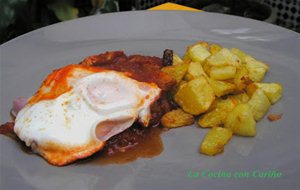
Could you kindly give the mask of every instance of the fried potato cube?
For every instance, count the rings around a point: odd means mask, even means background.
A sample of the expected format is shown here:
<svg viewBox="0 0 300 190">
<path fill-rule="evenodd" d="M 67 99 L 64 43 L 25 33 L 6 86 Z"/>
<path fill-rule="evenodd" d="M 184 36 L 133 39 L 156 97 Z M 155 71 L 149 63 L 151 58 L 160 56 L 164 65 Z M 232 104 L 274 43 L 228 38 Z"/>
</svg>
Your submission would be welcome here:
<svg viewBox="0 0 300 190">
<path fill-rule="evenodd" d="M 190 62 L 187 72 L 184 78 L 188 81 L 192 80 L 200 76 L 207 76 L 207 75 L 204 71 L 200 62 Z"/>
<path fill-rule="evenodd" d="M 257 89 L 260 88 L 254 83 L 249 84 L 246 88 L 246 91 L 249 96 L 252 96 Z"/>
<path fill-rule="evenodd" d="M 235 98 L 232 97 L 234 96 L 230 96 L 226 99 L 218 99 L 216 102 L 216 108 L 223 110 L 226 112 L 229 112 L 233 110 L 235 106 L 239 104 L 240 102 Z"/>
<path fill-rule="evenodd" d="M 199 126 L 204 128 L 213 127 L 219 127 L 223 125 L 225 120 L 228 113 L 225 111 L 221 109 L 215 109 L 202 115 L 198 122 L 198 124 Z"/>
<path fill-rule="evenodd" d="M 253 116 L 250 106 L 247 104 L 239 104 L 228 114 L 225 122 L 224 127 L 229 129 L 233 131 L 233 133 L 238 135 L 245 136 L 255 136 L 256 134 L 256 123 Z"/>
<path fill-rule="evenodd" d="M 198 43 L 194 45 L 189 47 L 187 51 L 189 56 L 192 60 L 192 61 L 197 62 L 203 62 L 206 58 L 210 56 L 211 54 L 203 44 L 199 43 Z"/>
<path fill-rule="evenodd" d="M 237 99 L 233 98 L 231 97 L 233 96 L 230 96 L 225 99 L 219 98 L 214 101 L 208 111 L 211 111 L 215 109 L 220 109 L 226 112 L 230 112 L 236 105 L 240 103 Z"/>
<path fill-rule="evenodd" d="M 224 151 L 224 147 L 229 141 L 232 137 L 232 131 L 228 129 L 220 127 L 214 127 L 207 133 L 204 139 L 201 144 L 200 149 L 200 153 L 205 154 L 211 156 L 213 156 L 220 153 Z"/>
<path fill-rule="evenodd" d="M 232 92 L 236 89 L 235 85 L 227 82 L 215 80 L 210 78 L 207 78 L 208 81 L 210 85 L 214 91 L 215 95 L 218 97 L 220 97 L 224 95 L 228 94 Z"/>
<path fill-rule="evenodd" d="M 164 127 L 169 128 L 173 128 L 185 126 L 190 125 L 194 123 L 194 116 L 190 114 L 185 112 L 181 109 L 177 109 L 166 113 L 167 114 L 164 114 L 161 120 L 161 123 Z"/>
<path fill-rule="evenodd" d="M 219 52 L 222 48 L 223 47 L 217 44 L 212 44 L 209 46 L 209 50 L 212 55 L 213 55 Z"/>
<path fill-rule="evenodd" d="M 231 48 L 230 51 L 234 54 L 239 57 L 239 59 L 243 62 L 241 63 L 246 63 L 245 60 L 246 58 L 250 56 L 251 55 L 249 55 L 243 51 L 239 49 L 235 48 Z"/>
<path fill-rule="evenodd" d="M 211 88 L 204 76 L 201 76 L 197 78 L 190 81 L 185 84 L 183 84 L 181 88 L 180 87 L 176 94 L 174 98 L 177 104 L 180 105 L 183 110 L 189 113 L 194 115 L 198 115 L 201 113 L 205 112 L 210 106 L 214 100 L 215 99 L 215 95 L 212 88 Z"/>
<path fill-rule="evenodd" d="M 207 61 L 205 61 L 201 63 L 202 65 L 202 67 L 205 73 L 208 74 L 209 74 L 210 70 L 211 67 Z"/>
<path fill-rule="evenodd" d="M 195 44 L 197 44 L 201 45 L 207 49 L 209 48 L 209 43 L 205 41 L 199 41 Z"/>
<path fill-rule="evenodd" d="M 178 84 L 182 79 L 186 73 L 189 66 L 188 64 L 176 64 L 178 65 L 167 66 L 162 68 L 161 70 L 169 75 L 177 81 Z"/>
<path fill-rule="evenodd" d="M 238 101 L 238 103 L 247 103 L 249 101 L 250 97 L 245 93 L 241 93 L 239 94 L 238 94 L 230 96 L 230 99 L 234 99 Z"/>
<path fill-rule="evenodd" d="M 236 71 L 236 67 L 232 66 L 224 66 L 216 67 L 218 66 L 214 66 L 210 68 L 210 72 L 209 74 L 212 79 L 219 80 L 225 80 L 230 79 L 235 77 Z"/>
<path fill-rule="evenodd" d="M 175 95 L 182 86 L 188 82 L 189 81 L 182 80 L 178 83 L 177 84 L 171 91 L 170 94 L 173 98 Z"/>
<path fill-rule="evenodd" d="M 182 61 L 183 59 L 183 63 L 189 64 L 192 60 L 191 59 L 187 51 L 184 55 Z"/>
<path fill-rule="evenodd" d="M 175 53 L 173 53 L 173 65 L 176 65 L 184 63 L 183 62 L 183 61 L 180 57 L 180 56 Z"/>
<path fill-rule="evenodd" d="M 282 93 L 283 89 L 281 84 L 275 83 L 256 83 L 253 85 L 255 85 L 259 88 L 263 90 L 263 91 L 266 95 L 272 104 L 276 103 L 282 96 Z"/>
<path fill-rule="evenodd" d="M 248 102 L 249 105 L 255 120 L 258 121 L 261 119 L 262 119 L 269 109 L 271 104 L 268 98 L 263 91 L 259 87 L 253 94 Z"/>
<path fill-rule="evenodd" d="M 182 87 L 182 86 L 188 82 L 189 81 L 183 80 L 182 79 L 178 85 L 178 89 Z"/>
<path fill-rule="evenodd" d="M 221 126 L 225 123 L 228 113 L 232 111 L 238 104 L 247 102 L 249 98 L 247 94 L 245 93 L 244 93 L 236 95 L 230 96 L 225 99 L 216 99 L 211 106 L 207 112 L 201 116 L 198 122 L 199 126 L 206 128 L 207 127 L 216 127 Z"/>
<path fill-rule="evenodd" d="M 250 56 L 245 58 L 246 66 L 247 69 L 249 73 L 249 77 L 252 81 L 257 82 L 261 82 L 269 68 L 269 66 L 259 61 L 258 61 L 252 57 L 251 58 Z"/>
<path fill-rule="evenodd" d="M 231 53 L 229 49 L 225 48 L 222 48 L 222 49 L 213 55 L 208 58 L 207 61 L 208 62 L 210 66 L 230 66 L 239 67 L 241 65 L 241 61 L 235 54 Z"/>
<path fill-rule="evenodd" d="M 241 90 L 240 91 L 245 89 L 251 82 L 252 84 L 252 80 L 250 79 L 248 70 L 245 65 L 243 65 L 238 69 L 237 70 L 236 74 L 234 78 L 234 83 L 236 86 L 237 90 Z"/>
</svg>

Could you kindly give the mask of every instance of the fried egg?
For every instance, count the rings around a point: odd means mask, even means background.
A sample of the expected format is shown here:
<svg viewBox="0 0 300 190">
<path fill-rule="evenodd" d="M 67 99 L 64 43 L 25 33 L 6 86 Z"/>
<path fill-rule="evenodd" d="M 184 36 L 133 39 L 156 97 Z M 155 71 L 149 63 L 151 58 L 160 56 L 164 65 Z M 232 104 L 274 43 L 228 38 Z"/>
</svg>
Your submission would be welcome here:
<svg viewBox="0 0 300 190">
<path fill-rule="evenodd" d="M 87 157 L 96 152 L 102 149 L 108 139 L 128 128 L 137 120 L 145 126 L 148 126 L 150 118 L 150 107 L 153 102 L 159 98 L 161 89 L 155 85 L 157 84 L 140 82 L 130 78 L 130 73 L 125 73 L 92 67 L 77 65 L 70 65 L 55 71 L 47 77 L 40 88 L 34 96 L 30 98 L 26 106 L 18 113 L 15 123 L 14 130 L 18 137 L 50 163 L 57 166 L 65 165 L 79 159 Z"/>
</svg>

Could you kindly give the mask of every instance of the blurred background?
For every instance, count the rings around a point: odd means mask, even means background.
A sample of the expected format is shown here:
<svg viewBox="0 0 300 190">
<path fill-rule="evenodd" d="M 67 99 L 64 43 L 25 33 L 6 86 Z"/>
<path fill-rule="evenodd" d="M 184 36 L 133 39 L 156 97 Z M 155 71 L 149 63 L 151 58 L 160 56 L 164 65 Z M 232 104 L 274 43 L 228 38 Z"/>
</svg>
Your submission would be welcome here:
<svg viewBox="0 0 300 190">
<path fill-rule="evenodd" d="M 259 20 L 279 25 L 297 32 L 300 32 L 300 0 L 173 0 L 169 1 L 165 0 L 0 0 L 0 44 L 25 33 L 36 29 L 45 26 L 59 22 L 95 14 L 103 14 L 111 12 L 125 11 L 144 10 L 167 2 L 171 2 L 203 10 L 209 12 L 215 12 L 241 16 Z"/>
</svg>

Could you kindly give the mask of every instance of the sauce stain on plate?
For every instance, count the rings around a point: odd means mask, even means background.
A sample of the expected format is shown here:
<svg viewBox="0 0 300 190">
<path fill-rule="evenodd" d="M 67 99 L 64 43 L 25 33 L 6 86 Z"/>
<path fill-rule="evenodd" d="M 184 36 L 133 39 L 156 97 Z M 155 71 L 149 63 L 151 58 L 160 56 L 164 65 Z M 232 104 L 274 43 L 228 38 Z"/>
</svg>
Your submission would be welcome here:
<svg viewBox="0 0 300 190">
<path fill-rule="evenodd" d="M 78 162 L 79 163 L 83 163 L 95 165 L 120 164 L 125 164 L 136 160 L 140 158 L 151 158 L 157 156 L 162 153 L 163 149 L 163 143 L 161 138 L 161 134 L 163 131 L 163 129 L 158 127 L 151 127 L 142 129 L 136 128 L 132 128 L 112 138 L 108 143 L 104 150 L 98 153 L 94 154 L 91 158 Z"/>
<path fill-rule="evenodd" d="M 115 136 L 109 139 L 104 149 L 98 153 L 97 153 L 86 159 L 79 160 L 74 164 L 89 164 L 96 165 L 119 164 L 125 164 L 136 160 L 140 158 L 151 158 L 157 156 L 162 153 L 163 149 L 163 143 L 161 138 L 161 134 L 165 129 L 158 127 L 143 127 L 135 123 L 134 126 Z M 23 142 L 14 134 L 13 130 L 14 122 L 8 122 L 0 126 L 0 134 L 4 135 L 14 140 L 23 152 L 29 154 L 33 154 L 31 148 L 26 146 L 24 142 Z"/>
</svg>

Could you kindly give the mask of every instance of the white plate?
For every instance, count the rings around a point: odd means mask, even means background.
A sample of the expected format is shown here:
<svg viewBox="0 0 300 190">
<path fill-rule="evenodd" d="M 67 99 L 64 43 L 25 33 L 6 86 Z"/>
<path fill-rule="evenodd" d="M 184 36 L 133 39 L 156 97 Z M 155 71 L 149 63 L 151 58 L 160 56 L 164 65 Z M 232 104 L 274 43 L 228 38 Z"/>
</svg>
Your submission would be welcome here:
<svg viewBox="0 0 300 190">
<path fill-rule="evenodd" d="M 105 165 L 75 164 L 61 168 L 52 166 L 36 155 L 25 154 L 14 141 L 4 136 L 0 136 L 0 165 L 1 189 L 50 189 L 106 189 L 138 190 L 163 189 L 245 189 L 293 189 L 300 185 L 300 141 L 299 110 L 300 52 L 300 37 L 297 33 L 269 24 L 238 17 L 208 13 L 148 11 L 128 12 L 87 17 L 53 25 L 31 32 L 6 43 L 1 46 L 1 90 L 0 94 L 1 124 L 9 119 L 8 114 L 13 100 L 18 97 L 32 95 L 48 73 L 55 68 L 72 63 L 77 63 L 87 56 L 101 52 L 122 49 L 128 54 L 140 54 L 160 56 L 165 48 L 173 49 L 181 55 L 185 52 L 186 46 L 200 40 L 218 43 L 227 47 L 236 47 L 269 64 L 271 68 L 266 77 L 265 81 L 281 82 L 284 87 L 284 95 L 281 101 L 271 108 L 270 113 L 283 113 L 283 118 L 277 122 L 270 122 L 265 118 L 257 124 L 258 134 L 255 138 L 247 138 L 235 137 L 226 146 L 224 153 L 215 157 L 208 157 L 197 153 L 199 145 L 207 131 L 194 126 L 172 130 L 163 134 L 164 152 L 159 156 L 149 159 L 140 159 L 129 164 L 121 165 Z M 264 172 L 275 171 L 283 175 L 277 178 L 265 178 L 251 176 L 254 171 Z M 230 173 L 232 177 L 207 178 L 207 172 L 220 172 Z M 248 172 L 250 176 L 238 179 L 234 175 L 238 172 Z M 200 176 L 192 178 L 187 176 L 190 170 L 194 173 L 199 172 Z M 202 172 L 206 172 L 206 177 L 201 176 Z"/>
</svg>

